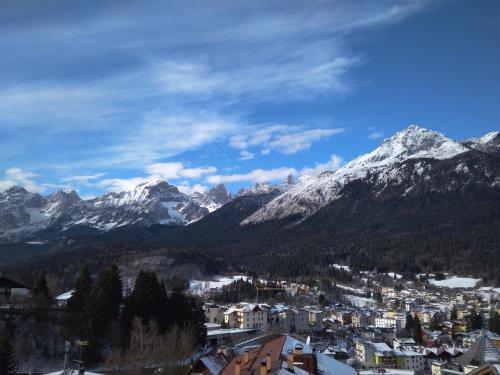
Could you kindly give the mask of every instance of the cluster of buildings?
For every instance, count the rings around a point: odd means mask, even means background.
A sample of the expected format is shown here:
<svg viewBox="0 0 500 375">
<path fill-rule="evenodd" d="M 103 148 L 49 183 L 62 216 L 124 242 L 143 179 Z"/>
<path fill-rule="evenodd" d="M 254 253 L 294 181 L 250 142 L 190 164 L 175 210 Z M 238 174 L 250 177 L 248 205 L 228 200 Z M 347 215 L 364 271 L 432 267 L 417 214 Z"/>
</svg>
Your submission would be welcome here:
<svg viewBox="0 0 500 375">
<path fill-rule="evenodd" d="M 222 347 L 212 353 L 198 358 L 189 368 L 187 375 L 309 375 L 356 375 L 357 373 L 355 369 L 322 353 L 315 351 L 311 345 L 289 335 L 274 335 L 267 340 L 263 341 L 254 341 L 245 346 L 237 346 L 232 348 Z"/>
<path fill-rule="evenodd" d="M 484 292 L 480 290 L 443 291 L 380 287 L 381 301 L 370 306 L 357 307 L 345 300 L 324 306 L 309 305 L 301 306 L 289 306 L 283 303 L 274 305 L 243 302 L 229 305 L 204 304 L 208 333 L 208 343 L 213 346 L 246 344 L 256 337 L 273 333 L 304 340 L 314 351 L 344 364 L 362 374 L 373 373 L 431 375 L 487 374 L 500 372 L 500 336 L 488 331 L 472 329 L 470 316 L 479 314 L 486 324 L 489 312 L 495 309 L 500 312 L 498 291 Z M 408 315 L 419 319 L 422 329 L 421 340 L 417 343 L 406 326 Z M 302 288 L 297 285 L 295 289 L 316 299 L 321 291 L 311 288 Z M 260 373 L 242 366 L 241 374 Z M 280 357 L 284 364 L 286 358 Z"/>
</svg>

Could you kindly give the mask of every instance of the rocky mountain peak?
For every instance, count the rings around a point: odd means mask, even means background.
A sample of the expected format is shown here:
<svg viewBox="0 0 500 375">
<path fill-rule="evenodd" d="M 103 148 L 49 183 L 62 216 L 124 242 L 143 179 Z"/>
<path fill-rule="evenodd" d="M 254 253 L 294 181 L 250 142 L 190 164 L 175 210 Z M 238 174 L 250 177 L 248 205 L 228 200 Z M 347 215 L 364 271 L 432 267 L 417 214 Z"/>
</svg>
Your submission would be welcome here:
<svg viewBox="0 0 500 375">
<path fill-rule="evenodd" d="M 365 161 L 376 163 L 388 164 L 401 161 L 410 158 L 425 158 L 446 159 L 469 150 L 459 143 L 448 138 L 441 133 L 423 128 L 416 125 L 411 125 L 405 129 L 386 139 L 378 148 L 368 155 Z"/>
<path fill-rule="evenodd" d="M 66 203 L 76 203 L 81 201 L 81 199 L 75 190 L 71 190 L 70 192 L 64 192 L 63 190 L 59 190 L 48 197 L 48 202 L 53 202 L 58 201 Z"/>
<path fill-rule="evenodd" d="M 232 197 L 230 192 L 223 183 L 221 183 L 209 190 L 205 193 L 206 196 L 211 198 L 215 203 L 223 205 L 224 204 L 230 201 Z"/>
<path fill-rule="evenodd" d="M 419 168 L 410 171 L 404 170 L 404 165 L 414 159 L 441 160 L 450 159 L 469 152 L 471 147 L 451 139 L 438 132 L 412 125 L 387 139 L 376 149 L 351 161 L 333 173 L 324 173 L 316 177 L 302 180 L 296 185 L 261 208 L 243 221 L 242 224 L 259 223 L 270 220 L 294 216 L 305 218 L 314 214 L 323 207 L 342 197 L 342 190 L 346 185 L 355 180 L 366 181 L 373 185 L 374 190 L 381 191 L 392 186 L 408 181 L 407 191 L 411 191 L 414 183 L 423 178 L 424 173 L 431 173 L 430 169 L 425 169 L 419 163 Z M 495 141 L 499 135 L 492 133 L 472 142 L 478 148 Z M 462 166 L 459 162 L 456 170 L 461 170 Z"/>
</svg>

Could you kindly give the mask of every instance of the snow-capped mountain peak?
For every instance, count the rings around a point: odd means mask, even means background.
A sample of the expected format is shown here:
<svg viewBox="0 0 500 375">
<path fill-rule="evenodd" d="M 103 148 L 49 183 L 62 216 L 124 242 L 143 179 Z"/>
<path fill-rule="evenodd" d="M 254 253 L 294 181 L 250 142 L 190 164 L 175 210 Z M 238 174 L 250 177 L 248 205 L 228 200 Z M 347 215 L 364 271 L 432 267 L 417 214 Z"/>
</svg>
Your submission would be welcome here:
<svg viewBox="0 0 500 375">
<path fill-rule="evenodd" d="M 438 132 L 422 128 L 416 125 L 412 125 L 407 128 L 384 140 L 380 146 L 372 152 L 354 161 L 358 162 L 362 161 L 377 164 L 390 164 L 412 158 L 423 158 L 446 159 L 467 151 L 469 150 L 459 143 L 448 138 Z"/>
<path fill-rule="evenodd" d="M 210 212 L 214 211 L 230 201 L 232 199 L 232 195 L 225 185 L 221 183 L 210 189 L 202 193 L 200 192 L 195 192 L 192 197 L 192 200 L 196 202 L 200 206 L 206 208 Z"/>
<path fill-rule="evenodd" d="M 499 130 L 494 132 L 490 132 L 479 138 L 474 138 L 467 140 L 461 142 L 464 146 L 484 152 L 500 153 L 500 134 Z"/>
<path fill-rule="evenodd" d="M 145 225 L 160 224 L 185 225 L 196 221 L 230 201 L 233 197 L 223 184 L 216 186 L 204 193 L 199 193 L 189 196 L 179 191 L 177 187 L 162 180 L 143 182 L 128 191 L 116 192 L 109 192 L 103 195 L 87 200 L 82 200 L 75 191 L 66 192 L 62 191 L 55 192 L 47 197 L 43 197 L 36 193 L 32 193 L 21 187 L 14 186 L 0 193 L 0 240 L 16 240 L 28 236 L 37 231 L 50 228 L 64 231 L 76 225 L 89 227 L 104 231 L 126 225 Z"/>
<path fill-rule="evenodd" d="M 282 219 L 293 215 L 305 218 L 315 213 L 321 208 L 339 198 L 341 190 L 348 183 L 355 180 L 363 180 L 375 175 L 379 190 L 393 183 L 398 183 L 403 177 L 399 165 L 411 159 L 429 159 L 440 160 L 449 159 L 467 152 L 471 149 L 460 142 L 455 141 L 438 132 L 412 125 L 407 128 L 384 140 L 382 144 L 372 152 L 361 156 L 353 160 L 334 172 L 324 173 L 314 178 L 301 179 L 299 183 L 283 194 L 277 197 L 243 221 L 242 224 L 258 223 L 274 219 Z M 484 136 L 483 142 L 490 141 L 497 136 L 491 135 Z"/>
</svg>

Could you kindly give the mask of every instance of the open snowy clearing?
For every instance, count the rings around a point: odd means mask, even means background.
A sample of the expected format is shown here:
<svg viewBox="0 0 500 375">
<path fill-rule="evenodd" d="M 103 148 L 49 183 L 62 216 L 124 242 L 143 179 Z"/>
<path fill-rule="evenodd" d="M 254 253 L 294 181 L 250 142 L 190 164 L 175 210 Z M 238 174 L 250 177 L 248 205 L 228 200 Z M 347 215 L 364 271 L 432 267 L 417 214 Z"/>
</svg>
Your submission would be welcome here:
<svg viewBox="0 0 500 375">
<path fill-rule="evenodd" d="M 442 280 L 429 279 L 429 283 L 433 285 L 441 287 L 454 288 L 474 288 L 481 279 L 477 278 L 462 277 L 452 276 L 452 277 Z"/>
</svg>

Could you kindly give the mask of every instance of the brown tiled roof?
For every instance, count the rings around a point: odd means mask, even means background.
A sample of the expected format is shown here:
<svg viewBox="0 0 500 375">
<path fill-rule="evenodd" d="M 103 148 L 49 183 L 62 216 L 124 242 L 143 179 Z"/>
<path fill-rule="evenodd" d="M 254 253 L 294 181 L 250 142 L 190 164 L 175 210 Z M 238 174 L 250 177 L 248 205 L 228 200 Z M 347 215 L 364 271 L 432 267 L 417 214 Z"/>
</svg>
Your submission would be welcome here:
<svg viewBox="0 0 500 375">
<path fill-rule="evenodd" d="M 244 375 L 253 373 L 253 371 L 260 368 L 261 362 L 267 355 L 270 351 L 273 364 L 274 363 L 280 361 L 281 352 L 287 336 L 282 336 L 266 343 L 260 347 L 255 349 L 251 349 L 249 353 L 249 360 L 247 364 L 243 363 L 244 354 L 240 355 L 233 358 L 229 364 L 225 367 L 221 373 L 221 375 L 234 375 L 236 362 L 241 360 L 241 374 Z"/>
</svg>

